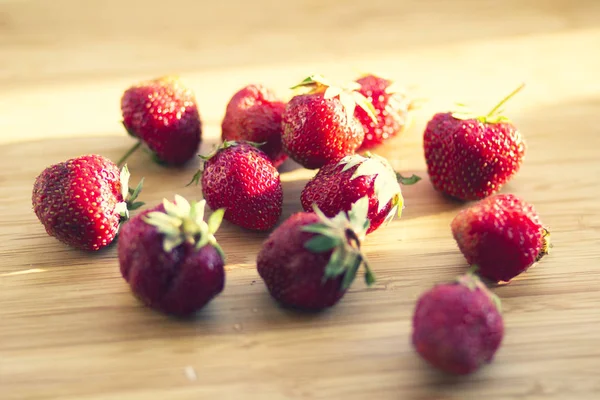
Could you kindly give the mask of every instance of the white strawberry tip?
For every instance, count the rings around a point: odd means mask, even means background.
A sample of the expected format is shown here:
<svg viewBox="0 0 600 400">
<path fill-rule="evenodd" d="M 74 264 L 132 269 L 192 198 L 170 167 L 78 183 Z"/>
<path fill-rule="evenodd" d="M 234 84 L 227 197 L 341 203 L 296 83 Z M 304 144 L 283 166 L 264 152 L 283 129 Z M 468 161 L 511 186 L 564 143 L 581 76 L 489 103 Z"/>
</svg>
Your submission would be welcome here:
<svg viewBox="0 0 600 400">
<path fill-rule="evenodd" d="M 342 173 L 356 166 L 357 167 L 352 176 L 351 180 L 355 179 L 361 176 L 367 176 L 376 175 L 374 183 L 374 193 L 378 201 L 378 212 L 380 212 L 389 204 L 391 204 L 391 208 L 385 219 L 384 224 L 389 223 L 396 215 L 400 218 L 404 207 L 404 201 L 396 173 L 386 159 L 380 156 L 366 152 L 364 156 L 359 154 L 349 155 L 340 160 L 339 165 L 344 165 Z"/>
<path fill-rule="evenodd" d="M 354 118 L 354 112 L 357 105 L 364 110 L 374 123 L 377 123 L 377 112 L 371 102 L 363 95 L 358 90 L 362 87 L 356 82 L 350 82 L 338 85 L 334 85 L 331 81 L 321 75 L 311 75 L 290 89 L 295 90 L 301 90 L 305 93 L 323 93 L 324 99 L 331 99 L 337 97 L 344 108 L 348 122 Z"/>
<path fill-rule="evenodd" d="M 168 253 L 185 242 L 194 246 L 197 251 L 207 245 L 213 246 L 218 252 L 222 259 L 226 259 L 224 253 L 217 241 L 214 235 L 218 229 L 223 219 L 225 209 L 218 209 L 211 214 L 208 221 L 204 221 L 206 201 L 204 199 L 197 202 L 190 203 L 186 199 L 179 195 L 175 195 L 175 202 L 171 202 L 166 199 L 163 200 L 164 211 L 152 211 L 143 217 L 143 221 L 150 225 L 156 227 L 158 231 L 164 235 L 163 242 L 163 250 Z"/>
<path fill-rule="evenodd" d="M 365 282 L 371 286 L 375 281 L 374 275 L 370 268 L 366 257 L 361 250 L 360 246 L 366 235 L 370 222 L 367 216 L 369 203 L 369 198 L 365 196 L 354 203 L 349 212 L 342 211 L 332 218 L 325 216 L 315 204 L 313 207 L 314 211 L 319 218 L 319 222 L 303 227 L 302 231 L 316 233 L 313 237 L 304 244 L 305 248 L 314 253 L 332 252 L 323 276 L 323 282 L 343 276 L 342 281 L 342 290 L 347 289 L 352 284 L 360 266 L 365 265 Z"/>
<path fill-rule="evenodd" d="M 121 216 L 120 223 L 128 220 L 130 216 L 129 212 L 138 209 L 145 204 L 142 202 L 135 202 L 141 191 L 143 186 L 144 178 L 141 179 L 135 189 L 129 188 L 130 173 L 126 163 L 122 168 L 119 175 L 121 191 L 121 194 L 123 201 L 116 204 L 115 208 L 115 212 Z"/>
</svg>

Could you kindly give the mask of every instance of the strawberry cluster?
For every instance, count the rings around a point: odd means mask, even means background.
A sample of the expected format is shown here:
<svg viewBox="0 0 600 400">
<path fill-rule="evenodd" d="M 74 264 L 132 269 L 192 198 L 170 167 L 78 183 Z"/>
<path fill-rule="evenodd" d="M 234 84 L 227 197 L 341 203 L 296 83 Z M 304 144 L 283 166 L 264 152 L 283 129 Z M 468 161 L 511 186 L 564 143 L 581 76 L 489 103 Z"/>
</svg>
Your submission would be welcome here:
<svg viewBox="0 0 600 400">
<path fill-rule="evenodd" d="M 166 167 L 183 165 L 197 155 L 202 139 L 202 123 L 193 92 L 177 78 L 165 77 L 136 84 L 125 91 L 121 100 L 123 126 L 137 141 L 117 164 L 100 155 L 84 155 L 50 166 L 35 179 L 32 196 L 33 210 L 49 235 L 76 249 L 95 251 L 109 246 L 118 236 L 117 249 L 120 272 L 139 301 L 156 310 L 178 316 L 191 316 L 224 291 L 226 257 L 215 236 L 223 220 L 249 231 L 270 232 L 256 257 L 257 271 L 271 296 L 283 307 L 316 311 L 334 306 L 344 297 L 362 266 L 365 284 L 373 285 L 376 278 L 362 246 L 368 235 L 401 215 L 405 205 L 401 185 L 418 183 L 420 177 L 403 178 L 384 157 L 370 152 L 407 128 L 414 102 L 391 81 L 371 74 L 349 84 L 337 85 L 320 75 L 312 75 L 295 86 L 288 102 L 263 85 L 253 84 L 240 89 L 227 104 L 221 127 L 221 142 L 210 155 L 201 155 L 202 165 L 190 182 L 201 185 L 202 201 L 189 201 L 178 194 L 131 217 L 129 212 L 144 205 L 136 201 L 143 184 L 130 190 L 128 166 L 117 167 L 142 146 L 153 160 Z M 418 354 L 437 368 L 453 374 L 468 374 L 491 362 L 505 335 L 499 300 L 483 282 L 508 282 L 540 260 L 550 250 L 549 234 L 533 207 L 517 196 L 497 193 L 519 170 L 527 148 L 515 125 L 498 110 L 520 87 L 482 117 L 465 109 L 435 114 L 427 124 L 423 137 L 424 155 L 431 184 L 442 194 L 463 201 L 479 201 L 460 211 L 450 224 L 453 237 L 471 269 L 451 283 L 437 284 L 418 299 L 414 312 L 412 342 Z M 284 190 L 278 168 L 289 158 L 307 169 L 318 170 L 302 191 L 299 202 L 302 208 L 281 223 Z M 207 205 L 213 212 L 205 219 Z"/>
</svg>

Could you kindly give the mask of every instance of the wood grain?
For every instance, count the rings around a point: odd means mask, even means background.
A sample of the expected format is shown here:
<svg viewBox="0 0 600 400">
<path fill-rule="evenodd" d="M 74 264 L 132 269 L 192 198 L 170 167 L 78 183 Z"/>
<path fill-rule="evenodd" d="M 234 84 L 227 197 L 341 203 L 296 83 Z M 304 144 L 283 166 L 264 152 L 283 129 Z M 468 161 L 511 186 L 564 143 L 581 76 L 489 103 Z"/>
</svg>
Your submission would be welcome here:
<svg viewBox="0 0 600 400">
<path fill-rule="evenodd" d="M 26 399 L 369 399 L 462 400 L 466 399 L 591 400 L 600 398 L 600 245 L 600 134 L 597 121 L 600 110 L 600 2 L 590 1 L 373 1 L 215 2 L 179 0 L 151 5 L 143 1 L 0 0 L 0 255 L 0 399 Z M 172 320 L 139 305 L 120 276 L 114 247 L 93 255 L 74 251 L 47 236 L 30 208 L 32 180 L 46 165 L 92 151 L 116 159 L 132 144 L 119 125 L 119 96 L 134 81 L 178 71 L 196 91 L 205 127 L 204 152 L 218 139 L 225 104 L 235 90 L 250 82 L 264 82 L 287 96 L 286 88 L 313 71 L 351 79 L 362 71 L 377 71 L 414 87 L 415 93 L 428 99 L 409 130 L 378 151 L 399 170 L 425 177 L 417 186 L 404 188 L 406 207 L 403 217 L 370 236 L 365 247 L 379 279 L 372 289 L 358 282 L 335 308 L 317 315 L 295 314 L 275 306 L 255 270 L 255 256 L 266 235 L 250 233 L 225 223 L 218 236 L 229 260 L 226 290 L 192 321 Z M 433 190 L 426 176 L 421 144 L 422 129 L 432 114 L 463 100 L 484 111 L 523 80 L 527 87 L 506 109 L 527 140 L 528 151 L 522 171 L 503 189 L 532 201 L 551 230 L 554 248 L 544 261 L 509 284 L 493 289 L 503 300 L 506 336 L 494 363 L 469 378 L 453 379 L 434 372 L 414 354 L 410 344 L 410 320 L 416 297 L 433 284 L 453 277 L 467 267 L 450 234 L 449 222 L 463 205 L 447 201 Z M 199 199 L 200 188 L 185 186 L 198 164 L 174 170 L 156 166 L 140 153 L 129 162 L 134 181 L 145 175 L 144 200 L 151 204 L 176 193 Z M 299 192 L 314 172 L 290 168 L 282 175 L 285 193 L 284 218 L 299 210 Z"/>
</svg>

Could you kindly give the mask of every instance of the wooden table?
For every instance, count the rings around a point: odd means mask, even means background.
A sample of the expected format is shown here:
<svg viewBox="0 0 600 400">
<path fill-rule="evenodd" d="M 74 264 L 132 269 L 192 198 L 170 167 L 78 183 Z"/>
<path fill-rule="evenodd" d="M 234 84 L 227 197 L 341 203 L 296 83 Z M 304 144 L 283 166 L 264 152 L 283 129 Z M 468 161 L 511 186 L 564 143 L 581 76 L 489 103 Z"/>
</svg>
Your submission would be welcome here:
<svg viewBox="0 0 600 400">
<path fill-rule="evenodd" d="M 167 2 L 109 0 L 0 0 L 0 339 L 0 399 L 369 399 L 462 400 L 466 399 L 577 400 L 600 399 L 600 127 L 600 2 L 593 0 L 428 1 L 352 0 L 269 2 L 171 0 Z M 205 127 L 204 153 L 216 142 L 226 101 L 239 87 L 261 81 L 286 95 L 286 88 L 314 72 L 349 80 L 368 70 L 384 74 L 412 87 L 419 96 L 428 98 L 410 130 L 380 151 L 398 170 L 426 177 L 417 186 L 405 188 L 406 208 L 402 219 L 373 234 L 365 245 L 379 280 L 370 290 L 359 281 L 334 309 L 317 315 L 300 315 L 282 310 L 273 304 L 255 270 L 255 256 L 266 235 L 248 233 L 226 223 L 218 235 L 229 260 L 226 290 L 192 322 L 175 321 L 139 305 L 120 276 L 114 247 L 94 255 L 73 251 L 46 235 L 30 208 L 32 181 L 46 165 L 92 151 L 116 159 L 133 143 L 120 126 L 119 99 L 123 90 L 134 81 L 179 72 L 196 92 Z M 523 80 L 528 87 L 506 107 L 530 146 L 521 172 L 503 191 L 516 193 L 534 204 L 552 231 L 553 251 L 544 261 L 506 286 L 493 289 L 503 299 L 506 336 L 494 363 L 472 376 L 457 380 L 434 372 L 416 356 L 410 345 L 410 320 L 415 301 L 424 290 L 465 270 L 466 265 L 451 236 L 448 224 L 461 207 L 438 196 L 427 180 L 421 145 L 423 127 L 432 114 L 462 100 L 484 111 Z M 152 164 L 142 152 L 129 160 L 134 181 L 145 175 L 144 200 L 152 204 L 176 193 L 198 199 L 200 188 L 184 187 L 198 163 L 174 171 Z M 297 170 L 283 174 L 286 217 L 298 210 L 301 188 L 314 172 Z"/>
</svg>

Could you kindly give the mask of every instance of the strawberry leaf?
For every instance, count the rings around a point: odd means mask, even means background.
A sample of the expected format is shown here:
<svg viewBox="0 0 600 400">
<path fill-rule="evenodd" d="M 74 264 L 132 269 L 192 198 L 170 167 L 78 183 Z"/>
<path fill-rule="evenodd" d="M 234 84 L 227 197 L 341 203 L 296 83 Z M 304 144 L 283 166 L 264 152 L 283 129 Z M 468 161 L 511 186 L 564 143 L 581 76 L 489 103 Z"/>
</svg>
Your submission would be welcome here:
<svg viewBox="0 0 600 400">
<path fill-rule="evenodd" d="M 347 92 L 343 92 L 339 94 L 339 99 L 345 111 L 346 115 L 348 121 L 351 121 L 354 117 L 354 112 L 356 105 L 356 103 L 353 96 Z"/>
<path fill-rule="evenodd" d="M 121 193 L 123 200 L 124 200 L 128 197 L 129 191 L 129 185 L 130 173 L 128 168 L 126 164 L 121 168 L 119 179 L 120 179 Z"/>
<path fill-rule="evenodd" d="M 333 86 L 329 86 L 326 90 L 323 97 L 325 98 L 323 99 L 330 99 L 340 95 L 341 94 L 343 90 L 341 87 Z"/>
<path fill-rule="evenodd" d="M 207 223 L 208 225 L 208 232 L 212 234 L 214 234 L 219 228 L 222 222 L 224 216 L 225 210 L 224 208 L 220 208 L 213 212 L 210 216 Z"/>
<path fill-rule="evenodd" d="M 307 241 L 303 246 L 313 253 L 320 253 L 328 251 L 332 249 L 337 246 L 339 242 L 339 238 L 333 238 L 329 236 L 319 235 L 314 237 Z"/>
<path fill-rule="evenodd" d="M 357 105 L 364 110 L 374 123 L 377 123 L 377 112 L 375 108 L 371 102 L 363 95 L 359 92 L 352 92 L 353 97 L 356 105 Z"/>
<path fill-rule="evenodd" d="M 336 232 L 331 230 L 331 227 L 324 224 L 319 223 L 315 223 L 315 224 L 308 225 L 303 227 L 301 231 L 316 233 L 322 235 L 329 236 L 334 238 L 338 237 L 337 233 Z"/>
<path fill-rule="evenodd" d="M 344 172 L 358 165 L 367 160 L 367 158 L 362 156 L 359 154 L 352 154 L 354 155 L 350 155 L 346 156 L 339 161 L 340 165 L 344 164 L 344 166 L 341 172 Z"/>
<path fill-rule="evenodd" d="M 401 174 L 400 173 L 396 173 L 397 180 L 402 184 L 405 185 L 411 185 L 415 184 L 422 179 L 418 176 L 414 174 L 411 176 L 407 178 L 405 177 Z"/>
</svg>

